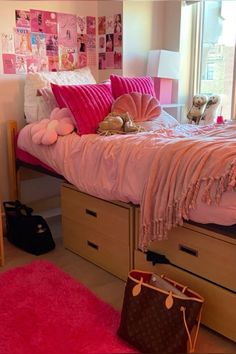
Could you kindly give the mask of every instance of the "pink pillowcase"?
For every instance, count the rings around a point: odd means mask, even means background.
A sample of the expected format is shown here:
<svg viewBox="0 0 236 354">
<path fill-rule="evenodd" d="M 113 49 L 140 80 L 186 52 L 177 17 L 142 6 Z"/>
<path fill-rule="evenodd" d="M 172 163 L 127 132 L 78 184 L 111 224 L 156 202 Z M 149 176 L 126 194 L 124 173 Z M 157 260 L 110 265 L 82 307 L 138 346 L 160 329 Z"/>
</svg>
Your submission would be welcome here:
<svg viewBox="0 0 236 354">
<path fill-rule="evenodd" d="M 116 75 L 110 75 L 112 93 L 115 99 L 122 95 L 128 93 L 134 92 L 138 92 L 144 94 L 149 94 L 155 97 L 154 83 L 151 77 L 124 77 Z"/>
<path fill-rule="evenodd" d="M 79 135 L 94 133 L 96 133 L 99 123 L 110 113 L 112 104 L 114 99 L 111 93 L 111 89 L 110 85 L 106 84 L 98 84 L 76 85 L 61 86 L 53 84 L 51 84 L 54 94 L 57 100 L 62 101 L 64 105 L 70 109 L 74 117 L 78 131 Z"/>
</svg>

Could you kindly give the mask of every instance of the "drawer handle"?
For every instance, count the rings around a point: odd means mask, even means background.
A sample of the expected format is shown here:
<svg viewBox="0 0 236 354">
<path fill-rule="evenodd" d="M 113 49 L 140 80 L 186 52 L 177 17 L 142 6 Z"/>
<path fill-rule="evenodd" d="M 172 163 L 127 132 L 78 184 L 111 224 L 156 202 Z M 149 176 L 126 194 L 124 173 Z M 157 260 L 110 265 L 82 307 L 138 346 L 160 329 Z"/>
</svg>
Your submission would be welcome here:
<svg viewBox="0 0 236 354">
<path fill-rule="evenodd" d="M 86 213 L 87 214 L 94 217 L 97 217 L 97 213 L 96 212 L 89 209 L 85 209 Z"/>
<path fill-rule="evenodd" d="M 88 246 L 97 250 L 99 249 L 99 246 L 92 242 L 87 240 L 87 244 Z"/>
<path fill-rule="evenodd" d="M 194 249 L 184 245 L 180 244 L 179 245 L 179 250 L 188 254 L 194 256 L 198 257 L 198 251 Z"/>
</svg>

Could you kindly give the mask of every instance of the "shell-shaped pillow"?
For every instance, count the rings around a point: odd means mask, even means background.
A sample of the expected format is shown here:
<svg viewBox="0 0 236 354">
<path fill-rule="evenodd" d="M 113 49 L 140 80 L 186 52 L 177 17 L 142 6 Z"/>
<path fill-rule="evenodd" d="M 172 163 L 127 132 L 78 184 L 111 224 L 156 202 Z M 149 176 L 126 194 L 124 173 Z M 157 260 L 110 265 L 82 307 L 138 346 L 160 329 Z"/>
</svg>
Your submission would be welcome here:
<svg viewBox="0 0 236 354">
<path fill-rule="evenodd" d="M 161 112 L 161 108 L 158 100 L 154 97 L 152 95 L 139 93 L 137 92 L 133 92 L 128 94 L 124 94 L 116 99 L 112 107 L 112 111 L 118 113 L 124 113 L 128 112 L 130 114 L 134 121 L 139 122 L 144 121 L 151 120 L 159 116 Z"/>
</svg>

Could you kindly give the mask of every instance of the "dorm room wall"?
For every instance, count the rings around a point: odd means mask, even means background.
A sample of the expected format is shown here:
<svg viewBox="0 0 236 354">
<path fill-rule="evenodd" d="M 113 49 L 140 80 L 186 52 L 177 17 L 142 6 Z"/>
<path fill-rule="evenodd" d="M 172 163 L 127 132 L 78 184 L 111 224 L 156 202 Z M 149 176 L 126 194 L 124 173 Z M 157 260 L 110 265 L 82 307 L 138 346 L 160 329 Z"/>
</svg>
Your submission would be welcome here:
<svg viewBox="0 0 236 354">
<path fill-rule="evenodd" d="M 24 85 L 24 75 L 11 75 L 1 74 L 0 77 L 0 178 L 1 182 L 0 191 L 1 198 L 5 201 L 8 197 L 8 160 L 7 151 L 6 128 L 6 124 L 7 120 L 13 119 L 17 121 L 20 128 L 24 123 L 23 101 Z M 0 29 L 0 33 L 12 33 L 15 22 L 15 9 L 30 9 L 49 10 L 63 13 L 74 14 L 84 16 L 86 15 L 97 16 L 97 1 L 53 1 L 49 2 L 43 1 L 0 1 L 1 14 Z M 37 179 L 27 182 L 27 187 L 24 188 L 25 202 L 31 197 L 35 200 L 59 193 L 59 184 L 55 181 L 51 182 L 49 177 L 42 177 L 45 179 L 43 183 Z M 96 79 L 98 79 L 98 74 L 96 69 L 93 73 Z M 2 74 L 2 61 L 0 58 L 0 71 Z"/>
</svg>

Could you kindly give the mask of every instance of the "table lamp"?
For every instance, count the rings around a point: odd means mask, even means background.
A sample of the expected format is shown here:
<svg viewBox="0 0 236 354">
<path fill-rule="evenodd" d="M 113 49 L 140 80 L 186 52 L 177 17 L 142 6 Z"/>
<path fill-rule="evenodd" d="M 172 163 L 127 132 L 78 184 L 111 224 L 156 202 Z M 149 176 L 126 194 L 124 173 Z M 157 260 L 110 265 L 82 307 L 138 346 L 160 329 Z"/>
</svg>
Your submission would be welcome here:
<svg viewBox="0 0 236 354">
<path fill-rule="evenodd" d="M 162 50 L 150 50 L 148 54 L 147 75 L 153 78 L 156 96 L 161 104 L 170 104 L 172 101 L 172 86 L 173 80 L 179 80 L 179 52 L 170 51 L 160 49 Z"/>
</svg>

